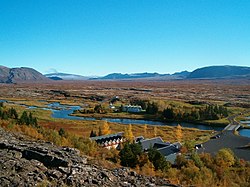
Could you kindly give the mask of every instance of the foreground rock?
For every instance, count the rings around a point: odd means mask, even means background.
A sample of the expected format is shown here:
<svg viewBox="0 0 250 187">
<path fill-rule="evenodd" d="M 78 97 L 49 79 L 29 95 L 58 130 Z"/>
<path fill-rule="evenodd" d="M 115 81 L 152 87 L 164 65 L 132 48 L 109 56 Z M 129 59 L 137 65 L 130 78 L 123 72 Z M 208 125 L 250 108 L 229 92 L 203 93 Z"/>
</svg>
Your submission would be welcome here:
<svg viewBox="0 0 250 187">
<path fill-rule="evenodd" d="M 163 179 L 152 177 L 142 176 L 126 168 L 119 168 L 111 170 L 102 168 L 101 166 L 97 166 L 92 164 L 88 164 L 88 161 L 86 157 L 80 156 L 80 152 L 76 149 L 64 147 L 57 147 L 48 142 L 38 141 L 31 141 L 18 134 L 12 134 L 0 128 L 0 182 L 1 186 L 35 186 L 39 184 L 43 184 L 49 186 L 139 186 L 137 187 L 146 186 L 173 186 Z"/>
</svg>

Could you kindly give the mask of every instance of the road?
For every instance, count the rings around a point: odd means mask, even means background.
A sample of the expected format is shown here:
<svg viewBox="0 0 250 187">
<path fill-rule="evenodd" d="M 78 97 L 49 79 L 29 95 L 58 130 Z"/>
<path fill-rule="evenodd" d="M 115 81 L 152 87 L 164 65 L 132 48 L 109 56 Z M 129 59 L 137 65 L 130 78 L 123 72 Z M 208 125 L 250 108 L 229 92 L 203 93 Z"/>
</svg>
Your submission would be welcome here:
<svg viewBox="0 0 250 187">
<path fill-rule="evenodd" d="M 224 128 L 224 130 L 219 134 L 219 138 L 213 139 L 211 139 L 203 144 L 203 149 L 199 149 L 198 151 L 199 153 L 206 152 L 211 154 L 214 155 L 221 149 L 226 148 L 230 148 L 235 154 L 238 158 L 241 158 L 245 160 L 250 161 L 250 138 L 236 135 L 234 133 L 241 125 L 240 123 L 235 120 L 235 118 L 242 114 L 239 114 L 228 117 L 230 124 Z"/>
<path fill-rule="evenodd" d="M 243 148 L 244 146 L 249 145 L 250 145 L 250 138 L 236 135 L 234 135 L 232 131 L 228 131 L 228 130 L 221 133 L 219 138 L 215 139 L 211 139 L 203 144 L 203 149 L 199 149 L 198 151 L 199 153 L 206 152 L 211 154 L 214 155 L 221 149 L 226 148 L 230 148 L 238 158 L 241 158 L 245 160 L 250 161 L 250 148 L 248 147 Z"/>
<path fill-rule="evenodd" d="M 235 120 L 236 117 L 240 115 L 241 114 L 236 114 L 238 115 L 235 115 L 228 117 L 228 119 L 230 123 L 230 124 L 226 126 L 223 130 L 223 131 L 227 130 L 228 131 L 237 131 L 240 126 L 241 126 L 240 123 Z"/>
</svg>

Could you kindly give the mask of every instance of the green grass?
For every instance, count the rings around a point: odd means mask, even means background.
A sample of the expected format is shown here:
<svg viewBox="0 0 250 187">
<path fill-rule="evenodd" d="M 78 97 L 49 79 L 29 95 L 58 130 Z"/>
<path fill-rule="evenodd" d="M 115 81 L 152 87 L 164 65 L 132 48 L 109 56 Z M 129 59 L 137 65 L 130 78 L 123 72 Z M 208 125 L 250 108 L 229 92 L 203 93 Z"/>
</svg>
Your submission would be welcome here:
<svg viewBox="0 0 250 187">
<path fill-rule="evenodd" d="M 205 120 L 200 123 L 202 123 L 215 126 L 225 126 L 229 124 L 229 120 L 226 118 L 221 118 L 223 119 L 215 120 Z"/>
</svg>

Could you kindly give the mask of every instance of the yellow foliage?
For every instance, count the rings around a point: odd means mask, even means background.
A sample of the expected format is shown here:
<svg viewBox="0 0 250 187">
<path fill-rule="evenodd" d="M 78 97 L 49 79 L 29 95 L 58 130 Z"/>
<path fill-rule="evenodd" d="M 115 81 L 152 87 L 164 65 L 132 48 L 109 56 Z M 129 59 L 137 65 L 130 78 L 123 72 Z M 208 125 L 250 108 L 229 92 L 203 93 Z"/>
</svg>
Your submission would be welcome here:
<svg viewBox="0 0 250 187">
<path fill-rule="evenodd" d="M 220 150 L 219 150 L 217 154 L 216 155 L 215 160 L 216 158 L 215 162 L 216 160 L 217 165 L 223 168 L 227 168 L 233 165 L 235 162 L 234 154 L 233 153 L 230 149 L 225 148 Z"/>
<path fill-rule="evenodd" d="M 43 135 L 39 133 L 38 133 L 36 129 L 32 127 L 24 125 L 20 126 L 19 125 L 15 125 L 14 130 L 20 132 L 21 132 L 33 138 L 38 139 L 43 139 Z"/>
<path fill-rule="evenodd" d="M 124 137 L 130 142 L 133 142 L 134 138 L 134 136 L 132 130 L 132 126 L 130 123 L 129 125 L 126 129 L 125 127 Z"/>
<path fill-rule="evenodd" d="M 179 142 L 181 142 L 183 134 L 182 133 L 182 128 L 180 124 L 178 124 L 176 128 L 176 137 Z"/>
<path fill-rule="evenodd" d="M 102 131 L 102 135 L 106 135 L 111 133 L 110 127 L 107 121 L 104 121 L 103 124 Z"/>
<path fill-rule="evenodd" d="M 146 124 L 143 126 L 144 131 L 144 135 L 146 138 L 147 132 L 147 128 L 148 128 Z"/>
<path fill-rule="evenodd" d="M 148 159 L 148 162 L 142 167 L 141 168 L 141 172 L 140 173 L 144 175 L 153 176 L 155 176 L 155 170 L 153 165 Z"/>
<path fill-rule="evenodd" d="M 154 126 L 154 135 L 156 138 L 158 131 L 157 126 Z"/>
<path fill-rule="evenodd" d="M 61 145 L 63 146 L 67 146 L 71 147 L 72 145 L 69 140 L 64 137 L 62 137 L 61 140 Z"/>
</svg>

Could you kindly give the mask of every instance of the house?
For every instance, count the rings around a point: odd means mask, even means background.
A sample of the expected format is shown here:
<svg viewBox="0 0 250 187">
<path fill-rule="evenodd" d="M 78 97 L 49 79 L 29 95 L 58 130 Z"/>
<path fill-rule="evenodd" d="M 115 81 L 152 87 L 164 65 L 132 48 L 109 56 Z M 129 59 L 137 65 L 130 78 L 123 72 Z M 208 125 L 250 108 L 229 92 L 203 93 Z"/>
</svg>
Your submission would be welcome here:
<svg viewBox="0 0 250 187">
<path fill-rule="evenodd" d="M 122 107 L 122 111 L 124 112 L 137 113 L 142 111 L 142 107 L 140 106 L 128 105 L 126 105 Z"/>
<path fill-rule="evenodd" d="M 134 138 L 135 143 L 138 143 L 146 138 L 142 137 L 144 136 L 139 136 Z"/>
<path fill-rule="evenodd" d="M 180 153 L 180 149 L 178 149 L 175 145 L 171 144 L 170 145 L 162 148 L 157 149 L 165 158 L 168 161 L 172 164 L 174 164 L 177 157 L 177 155 L 181 154 Z"/>
<path fill-rule="evenodd" d="M 113 148 L 118 149 L 120 144 L 124 142 L 125 140 L 124 135 L 123 137 L 124 133 L 125 132 L 118 132 L 120 133 L 106 135 L 93 137 L 89 138 L 93 141 L 97 141 L 96 142 L 98 145 L 106 148 L 109 149 Z"/>
<path fill-rule="evenodd" d="M 140 140 L 135 143 L 140 143 L 142 147 L 143 151 L 147 152 L 150 148 L 154 148 L 158 150 L 165 158 L 165 159 L 173 164 L 174 164 L 177 156 L 180 152 L 181 144 L 178 142 L 172 144 L 169 142 L 164 142 L 161 137 L 157 137 L 149 139 L 140 139 L 140 137 L 137 137 L 136 140 L 138 139 Z"/>
<path fill-rule="evenodd" d="M 157 143 L 164 143 L 164 142 L 161 137 L 157 137 L 149 139 L 144 139 L 138 142 L 141 144 L 143 151 L 147 151 L 149 148 L 153 148 L 153 146 Z"/>
</svg>

